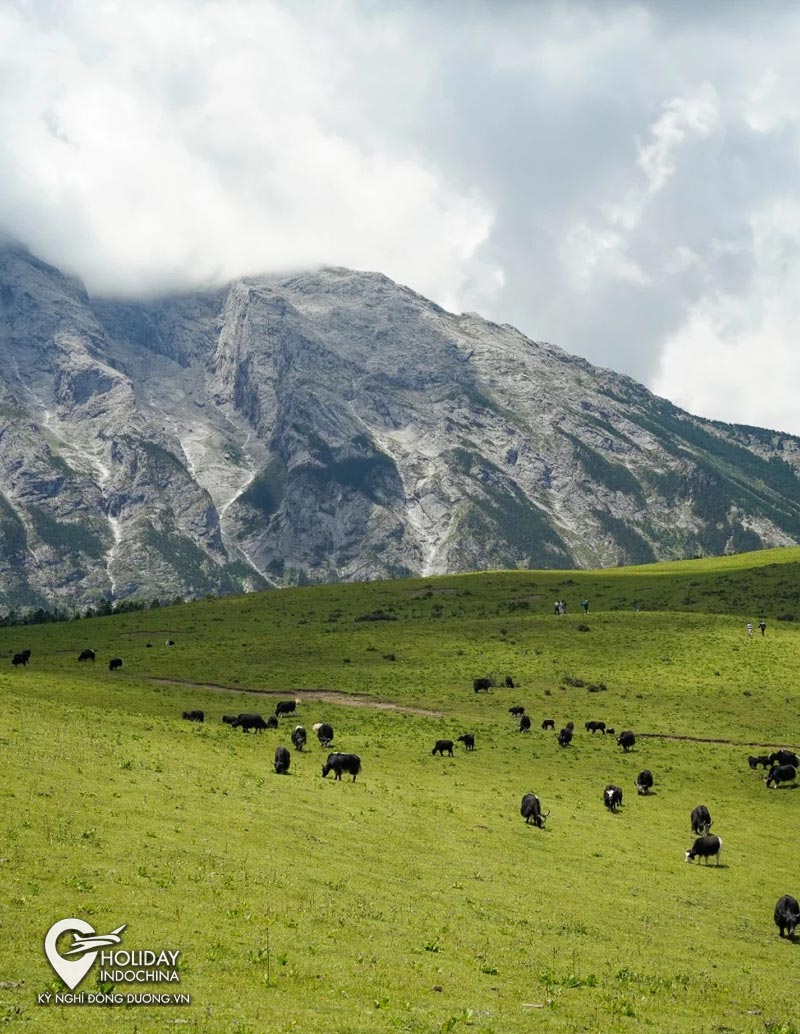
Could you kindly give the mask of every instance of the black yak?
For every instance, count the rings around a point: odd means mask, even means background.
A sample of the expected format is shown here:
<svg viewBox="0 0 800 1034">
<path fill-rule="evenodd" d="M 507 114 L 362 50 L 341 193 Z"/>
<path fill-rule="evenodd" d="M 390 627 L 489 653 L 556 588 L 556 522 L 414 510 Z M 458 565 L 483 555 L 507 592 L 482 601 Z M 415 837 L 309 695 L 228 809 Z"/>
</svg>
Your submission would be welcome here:
<svg viewBox="0 0 800 1034">
<path fill-rule="evenodd" d="M 274 760 L 274 766 L 276 774 L 288 774 L 291 761 L 289 750 L 284 746 L 278 746 L 275 751 Z"/>
<path fill-rule="evenodd" d="M 353 776 L 353 782 L 355 782 L 357 776 L 361 771 L 362 766 L 360 757 L 356 754 L 338 753 L 333 753 L 328 756 L 326 763 L 322 767 L 322 776 L 324 779 L 331 770 L 335 773 L 335 779 L 341 781 L 342 772 L 345 772 Z"/>
</svg>

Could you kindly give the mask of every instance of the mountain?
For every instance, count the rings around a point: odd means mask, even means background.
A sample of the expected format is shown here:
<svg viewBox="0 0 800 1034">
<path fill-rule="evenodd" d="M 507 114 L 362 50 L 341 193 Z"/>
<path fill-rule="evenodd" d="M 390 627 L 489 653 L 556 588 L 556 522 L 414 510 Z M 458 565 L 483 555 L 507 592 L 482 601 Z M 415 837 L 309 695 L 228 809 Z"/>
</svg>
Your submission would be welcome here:
<svg viewBox="0 0 800 1034">
<path fill-rule="evenodd" d="M 102 598 L 193 596 L 317 580 L 348 580 L 502 567 L 589 567 L 800 543 L 800 440 L 787 434 L 694 418 L 629 379 L 472 314 L 454 315 L 379 274 L 331 268 L 301 275 L 244 278 L 224 288 L 146 300 L 90 299 L 82 285 L 8 240 L 0 244 L 0 606 L 81 605 Z"/>
</svg>

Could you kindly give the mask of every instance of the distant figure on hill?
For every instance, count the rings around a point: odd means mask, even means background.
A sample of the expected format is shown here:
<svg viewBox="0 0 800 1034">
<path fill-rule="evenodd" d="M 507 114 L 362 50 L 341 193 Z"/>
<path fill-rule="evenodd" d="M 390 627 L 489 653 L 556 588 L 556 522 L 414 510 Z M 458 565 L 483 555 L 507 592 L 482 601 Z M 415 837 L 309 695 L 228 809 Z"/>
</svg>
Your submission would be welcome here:
<svg viewBox="0 0 800 1034">
<path fill-rule="evenodd" d="M 753 631 L 753 625 L 751 621 L 746 624 L 746 634 L 748 638 L 752 637 Z"/>
<path fill-rule="evenodd" d="M 761 632 L 762 637 L 766 636 L 765 635 L 766 627 L 766 621 L 762 618 L 758 626 Z"/>
<path fill-rule="evenodd" d="M 584 614 L 588 614 L 589 608 L 589 603 L 588 599 L 584 599 L 581 604 Z"/>
</svg>

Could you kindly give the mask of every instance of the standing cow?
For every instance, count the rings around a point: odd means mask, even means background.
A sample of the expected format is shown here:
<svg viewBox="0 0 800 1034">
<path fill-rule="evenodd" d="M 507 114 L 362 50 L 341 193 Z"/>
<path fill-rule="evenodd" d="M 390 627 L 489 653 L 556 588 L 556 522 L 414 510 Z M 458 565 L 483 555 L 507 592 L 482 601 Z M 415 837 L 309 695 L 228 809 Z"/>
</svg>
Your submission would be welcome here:
<svg viewBox="0 0 800 1034">
<path fill-rule="evenodd" d="M 94 650 L 86 648 L 82 651 L 78 657 L 78 661 L 81 662 L 90 661 L 94 663 L 96 659 L 96 654 Z"/>
<path fill-rule="evenodd" d="M 796 768 L 800 767 L 800 759 L 795 752 L 786 749 L 782 749 L 770 754 L 768 759 L 770 765 L 790 765 Z"/>
<path fill-rule="evenodd" d="M 436 741 L 435 745 L 430 754 L 434 755 L 438 754 L 443 757 L 446 752 L 448 756 L 453 757 L 453 752 L 454 744 L 452 740 L 446 739 L 441 739 Z"/>
<path fill-rule="evenodd" d="M 532 793 L 528 793 L 523 796 L 521 804 L 520 813 L 525 820 L 527 824 L 532 824 L 539 828 L 544 828 L 544 823 L 550 812 L 542 813 L 540 801 L 537 795 Z"/>
<path fill-rule="evenodd" d="M 530 731 L 531 725 L 531 720 L 529 716 L 523 714 L 520 718 L 519 727 L 519 731 L 522 733 L 526 733 Z"/>
<path fill-rule="evenodd" d="M 765 781 L 765 785 L 769 788 L 773 783 L 776 787 L 781 783 L 795 783 L 797 776 L 797 770 L 792 764 L 773 765 Z"/>
<path fill-rule="evenodd" d="M 317 723 L 313 725 L 313 731 L 317 734 L 320 744 L 323 748 L 327 747 L 332 741 L 334 737 L 333 727 L 327 723 Z"/>
<path fill-rule="evenodd" d="M 288 774 L 291 761 L 290 752 L 285 746 L 278 746 L 275 751 L 274 760 L 274 767 L 276 774 Z"/>
<path fill-rule="evenodd" d="M 784 930 L 789 938 L 793 940 L 796 926 L 800 923 L 800 905 L 796 899 L 789 895 L 784 895 L 777 901 L 774 912 L 774 920 L 779 929 L 781 938 L 785 936 Z"/>
<path fill-rule="evenodd" d="M 342 772 L 346 772 L 352 774 L 354 783 L 362 767 L 360 756 L 355 754 L 339 753 L 333 753 L 328 756 L 326 763 L 322 767 L 322 777 L 325 778 L 330 771 L 334 771 L 336 780 L 341 781 Z"/>
<path fill-rule="evenodd" d="M 473 689 L 476 694 L 481 691 L 486 692 L 494 685 L 493 679 L 486 677 L 473 679 Z"/>
<path fill-rule="evenodd" d="M 623 730 L 616 739 L 617 744 L 623 747 L 624 752 L 628 752 L 635 744 L 636 740 L 633 732 L 629 730 Z"/>
<path fill-rule="evenodd" d="M 648 795 L 653 786 L 654 780 L 651 770 L 642 770 L 637 777 L 636 782 L 637 793 L 640 795 Z"/>
<path fill-rule="evenodd" d="M 231 724 L 233 728 L 241 728 L 242 732 L 246 733 L 251 729 L 257 733 L 262 732 L 270 726 L 264 720 L 260 714 L 254 713 L 241 713 Z"/>
<path fill-rule="evenodd" d="M 114 658 L 109 661 L 109 671 L 115 671 L 123 667 L 123 662 L 121 658 Z"/>
<path fill-rule="evenodd" d="M 685 860 L 689 862 L 693 861 L 695 857 L 703 859 L 707 866 L 709 857 L 715 857 L 717 866 L 719 863 L 722 847 L 722 842 L 721 838 L 715 835 L 705 835 L 697 838 L 694 843 L 691 849 L 685 852 Z"/>
<path fill-rule="evenodd" d="M 475 738 L 473 733 L 465 733 L 456 739 L 464 744 L 466 751 L 474 751 L 475 747 Z"/>
<path fill-rule="evenodd" d="M 279 701 L 276 705 L 275 716 L 280 717 L 294 713 L 295 710 L 299 701 L 295 700 L 290 701 Z"/>
<path fill-rule="evenodd" d="M 604 788 L 603 797 L 604 804 L 609 811 L 615 813 L 618 807 L 622 806 L 623 800 L 623 792 L 621 788 L 613 784 L 609 784 Z"/>
<path fill-rule="evenodd" d="M 307 738 L 306 730 L 303 726 L 297 725 L 292 733 L 291 738 L 295 750 L 302 752 L 306 744 Z"/>
<path fill-rule="evenodd" d="M 692 810 L 690 819 L 692 832 L 699 836 L 706 834 L 710 831 L 712 821 L 709 810 L 706 806 L 701 804 L 697 806 Z"/>
</svg>

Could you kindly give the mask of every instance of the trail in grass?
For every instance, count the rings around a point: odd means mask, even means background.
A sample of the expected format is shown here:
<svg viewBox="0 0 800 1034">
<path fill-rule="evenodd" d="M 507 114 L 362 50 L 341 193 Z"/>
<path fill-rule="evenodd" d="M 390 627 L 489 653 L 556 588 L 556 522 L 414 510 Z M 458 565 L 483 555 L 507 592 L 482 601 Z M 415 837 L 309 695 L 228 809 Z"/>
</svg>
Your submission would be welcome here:
<svg viewBox="0 0 800 1034">
<path fill-rule="evenodd" d="M 446 712 L 416 707 L 399 705 L 389 701 L 379 700 L 363 695 L 342 693 L 332 690 L 293 689 L 281 690 L 268 690 L 162 677 L 136 675 L 136 679 L 155 683 L 205 689 L 216 692 L 233 693 L 271 697 L 294 696 L 301 699 L 315 700 L 352 707 L 360 707 L 433 717 L 444 717 Z M 758 747 L 779 749 L 793 746 L 784 742 L 759 742 L 654 732 L 638 732 L 637 738 L 654 738 L 671 741 L 693 742 L 745 747 Z"/>
<path fill-rule="evenodd" d="M 292 696 L 302 699 L 315 700 L 352 707 L 360 707 L 433 717 L 443 717 L 445 712 L 410 706 L 399 705 L 388 701 L 376 700 L 365 695 L 347 694 L 331 690 L 293 689 L 281 690 L 269 690 L 151 676 L 136 675 L 137 680 L 163 684 L 205 689 L 216 692 L 233 693 L 272 697 L 283 697 Z"/>
</svg>

